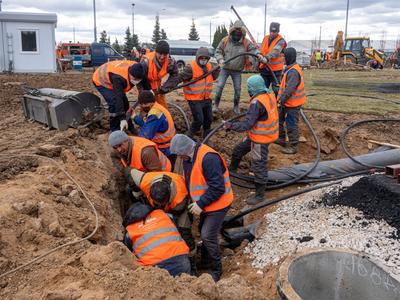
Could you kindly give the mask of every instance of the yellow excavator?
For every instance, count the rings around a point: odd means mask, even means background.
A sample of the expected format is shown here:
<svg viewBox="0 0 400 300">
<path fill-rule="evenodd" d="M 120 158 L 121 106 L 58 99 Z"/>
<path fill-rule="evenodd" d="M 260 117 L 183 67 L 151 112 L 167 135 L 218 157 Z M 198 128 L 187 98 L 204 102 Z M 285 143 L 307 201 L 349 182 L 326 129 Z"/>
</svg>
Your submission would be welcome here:
<svg viewBox="0 0 400 300">
<path fill-rule="evenodd" d="M 382 69 L 386 62 L 387 58 L 383 51 L 377 50 L 371 47 L 370 37 L 347 37 L 343 44 L 343 32 L 339 31 L 335 41 L 334 50 L 334 59 L 343 59 L 348 62 L 359 64 L 366 65 L 376 68 Z"/>
</svg>

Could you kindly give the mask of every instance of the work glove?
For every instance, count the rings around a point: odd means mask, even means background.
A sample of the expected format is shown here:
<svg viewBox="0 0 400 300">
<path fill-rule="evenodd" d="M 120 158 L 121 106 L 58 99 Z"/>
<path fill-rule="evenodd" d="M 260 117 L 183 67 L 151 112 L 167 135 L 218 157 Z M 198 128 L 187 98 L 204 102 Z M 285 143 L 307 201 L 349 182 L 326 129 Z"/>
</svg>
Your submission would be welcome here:
<svg viewBox="0 0 400 300">
<path fill-rule="evenodd" d="M 221 68 L 223 68 L 225 64 L 225 61 L 222 59 L 218 61 L 218 66 Z"/>
<path fill-rule="evenodd" d="M 193 214 L 194 215 L 200 215 L 202 213 L 202 209 L 197 205 L 197 203 L 193 202 L 195 203 L 190 204 L 188 207 L 189 212 Z"/>
<path fill-rule="evenodd" d="M 127 130 L 128 128 L 128 124 L 126 120 L 121 120 L 120 123 L 120 130 L 123 131 Z"/>
<path fill-rule="evenodd" d="M 269 60 L 268 58 L 263 56 L 264 55 L 258 54 L 258 56 L 257 56 L 260 62 L 264 64 L 268 64 Z"/>
<path fill-rule="evenodd" d="M 225 121 L 223 126 L 225 130 L 229 131 L 230 129 L 231 131 L 233 124 L 231 123 L 233 122 Z"/>
</svg>

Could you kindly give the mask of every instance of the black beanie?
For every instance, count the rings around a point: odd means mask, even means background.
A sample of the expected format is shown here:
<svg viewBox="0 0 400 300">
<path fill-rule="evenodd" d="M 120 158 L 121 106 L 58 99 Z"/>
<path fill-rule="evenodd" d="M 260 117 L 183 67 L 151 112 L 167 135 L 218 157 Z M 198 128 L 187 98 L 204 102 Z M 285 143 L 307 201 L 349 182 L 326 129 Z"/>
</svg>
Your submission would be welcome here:
<svg viewBox="0 0 400 300">
<path fill-rule="evenodd" d="M 160 54 L 169 54 L 169 52 L 170 48 L 168 43 L 164 40 L 162 40 L 158 42 L 156 46 L 156 52 Z"/>
<path fill-rule="evenodd" d="M 140 79 L 142 79 L 144 76 L 144 68 L 142 64 L 140 63 L 135 63 L 134 65 L 130 66 L 129 70 L 129 74 L 134 77 Z"/>
<path fill-rule="evenodd" d="M 139 94 L 138 98 L 139 104 L 146 104 L 155 102 L 155 97 L 153 92 L 149 90 L 142 90 Z"/>
<path fill-rule="evenodd" d="M 270 25 L 270 32 L 279 32 L 280 30 L 280 24 L 276 22 L 271 22 Z"/>
</svg>

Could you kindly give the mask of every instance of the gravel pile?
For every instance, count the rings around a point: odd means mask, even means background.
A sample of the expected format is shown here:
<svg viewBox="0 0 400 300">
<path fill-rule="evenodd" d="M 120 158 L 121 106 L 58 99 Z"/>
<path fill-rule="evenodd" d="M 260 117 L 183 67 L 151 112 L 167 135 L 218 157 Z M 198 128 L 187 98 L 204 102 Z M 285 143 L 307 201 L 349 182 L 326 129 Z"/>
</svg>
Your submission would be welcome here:
<svg viewBox="0 0 400 300">
<path fill-rule="evenodd" d="M 267 225 L 263 234 L 245 249 L 245 253 L 249 254 L 253 259 L 252 265 L 256 268 L 262 268 L 271 264 L 276 265 L 283 258 L 294 253 L 298 250 L 306 248 L 324 247 L 345 248 L 365 253 L 387 267 L 394 275 L 400 275 L 400 242 L 397 238 L 397 229 L 388 225 L 387 221 L 372 219 L 370 215 L 367 219 L 362 212 L 355 208 L 346 206 L 326 206 L 321 199 L 327 194 L 337 194 L 341 190 L 352 185 L 360 179 L 360 176 L 348 179 L 337 185 L 308 193 L 281 203 L 278 209 L 274 212 L 266 215 Z"/>
</svg>

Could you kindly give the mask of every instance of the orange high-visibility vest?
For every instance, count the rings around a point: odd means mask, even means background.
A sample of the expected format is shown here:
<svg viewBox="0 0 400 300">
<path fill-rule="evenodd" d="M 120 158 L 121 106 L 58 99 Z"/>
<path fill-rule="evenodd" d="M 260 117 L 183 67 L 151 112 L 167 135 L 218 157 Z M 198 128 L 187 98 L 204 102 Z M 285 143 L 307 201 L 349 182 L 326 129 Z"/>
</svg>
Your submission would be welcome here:
<svg viewBox="0 0 400 300">
<path fill-rule="evenodd" d="M 124 91 L 126 93 L 133 88 L 130 82 L 128 68 L 137 62 L 131 61 L 123 60 L 125 61 L 111 61 L 104 64 L 99 67 L 94 73 L 92 79 L 96 86 L 102 86 L 110 90 L 114 89 L 110 80 L 110 73 L 116 74 L 124 78 L 127 82 L 127 86 Z"/>
<path fill-rule="evenodd" d="M 183 88 L 184 94 L 185 99 L 190 101 L 203 100 L 207 100 L 211 98 L 211 96 L 213 85 L 213 77 L 211 73 L 207 77 L 192 84 Z M 196 61 L 192 61 L 191 64 L 193 75 L 191 80 L 198 78 L 203 75 L 203 71 Z M 206 66 L 208 71 L 211 71 L 212 67 L 208 62 Z"/>
<path fill-rule="evenodd" d="M 199 148 L 196 155 L 193 166 L 192 171 L 190 175 L 190 196 L 194 202 L 200 200 L 201 196 L 207 191 L 208 187 L 206 180 L 203 174 L 202 162 L 206 154 L 211 153 L 219 154 L 218 155 L 222 161 L 225 168 L 224 178 L 225 188 L 225 193 L 218 199 L 207 206 L 203 210 L 207 212 L 215 211 L 223 209 L 227 207 L 232 204 L 233 198 L 233 194 L 230 181 L 229 174 L 224 158 L 220 154 L 210 147 L 204 144 L 202 144 Z"/>
<path fill-rule="evenodd" d="M 248 67 L 251 65 L 250 62 L 249 56 L 245 56 L 245 66 Z M 244 52 L 247 52 L 247 40 L 244 36 L 243 39 Z M 224 51 L 224 50 L 230 38 L 230 35 L 228 35 L 224 40 L 223 44 L 224 46 L 223 53 Z M 224 52 L 223 54 L 225 54 Z"/>
<path fill-rule="evenodd" d="M 175 173 L 169 172 L 148 172 L 143 175 L 139 187 L 143 192 L 146 196 L 151 206 L 154 207 L 155 205 L 153 200 L 150 196 L 150 190 L 153 183 L 162 178 L 162 176 L 166 176 L 170 177 L 176 188 L 175 193 L 169 203 L 167 203 L 163 210 L 167 212 L 174 208 L 184 201 L 188 194 L 184 178 L 180 175 Z"/>
<path fill-rule="evenodd" d="M 171 140 L 174 136 L 176 132 L 173 119 L 167 108 L 156 102 L 153 106 L 151 110 L 149 111 L 148 115 L 150 115 L 154 114 L 155 110 L 158 110 L 162 112 L 166 118 L 166 119 L 168 123 L 168 128 L 165 133 L 159 132 L 157 132 L 153 138 L 152 141 L 157 144 L 158 148 L 162 149 L 170 147 L 170 142 Z"/>
<path fill-rule="evenodd" d="M 161 86 L 161 81 L 163 77 L 167 75 L 167 69 L 169 60 L 168 55 L 167 55 L 163 64 L 160 71 L 157 70 L 157 67 L 155 62 L 156 58 L 156 52 L 150 52 L 145 54 L 148 60 L 148 79 L 150 82 L 151 86 L 153 90 L 158 90 Z"/>
<path fill-rule="evenodd" d="M 160 151 L 158 150 L 157 145 L 153 142 L 145 138 L 133 136 L 129 136 L 132 140 L 131 159 L 129 167 L 136 169 L 140 171 L 145 172 L 146 170 L 142 163 L 141 156 L 142 152 L 145 147 L 152 146 L 156 151 L 161 164 L 161 171 L 171 171 L 172 167 L 170 162 L 166 156 Z M 127 167 L 125 160 L 121 159 L 122 164 Z"/>
<path fill-rule="evenodd" d="M 260 50 L 262 55 L 265 56 L 271 52 L 279 41 L 283 39 L 281 35 L 277 34 L 279 35 L 272 41 L 270 45 L 268 45 L 269 37 L 269 35 L 265 36 Z M 277 58 L 271 58 L 268 64 L 268 65 L 272 71 L 279 71 L 283 70 L 285 62 L 283 53 L 280 53 L 279 57 Z M 265 64 L 260 64 L 260 69 L 265 68 Z M 286 48 L 286 44 L 285 42 L 284 48 Z"/>
<path fill-rule="evenodd" d="M 277 106 L 277 102 L 274 94 L 265 93 L 255 97 L 251 102 L 257 101 L 261 103 L 265 108 L 267 112 L 268 116 L 267 120 L 263 121 L 257 121 L 253 127 L 248 133 L 250 138 L 254 143 L 265 144 L 271 143 L 278 139 L 279 135 L 279 116 Z"/>
<path fill-rule="evenodd" d="M 165 212 L 161 210 L 154 210 L 144 220 L 136 222 L 127 226 L 127 232 L 132 242 L 132 247 L 138 263 L 143 266 L 152 266 L 170 258 L 180 255 L 188 254 L 190 250 L 180 235 L 176 227 Z"/>
<path fill-rule="evenodd" d="M 303 73 L 301 67 L 296 63 L 291 67 L 286 70 L 282 78 L 279 91 L 278 94 L 278 101 L 280 100 L 280 96 L 281 96 L 286 86 L 286 81 L 288 72 L 292 69 L 296 70 L 300 76 L 300 82 L 293 93 L 290 97 L 290 98 L 285 101 L 284 104 L 285 107 L 296 107 L 304 105 L 306 102 L 306 98 L 304 80 Z"/>
</svg>

